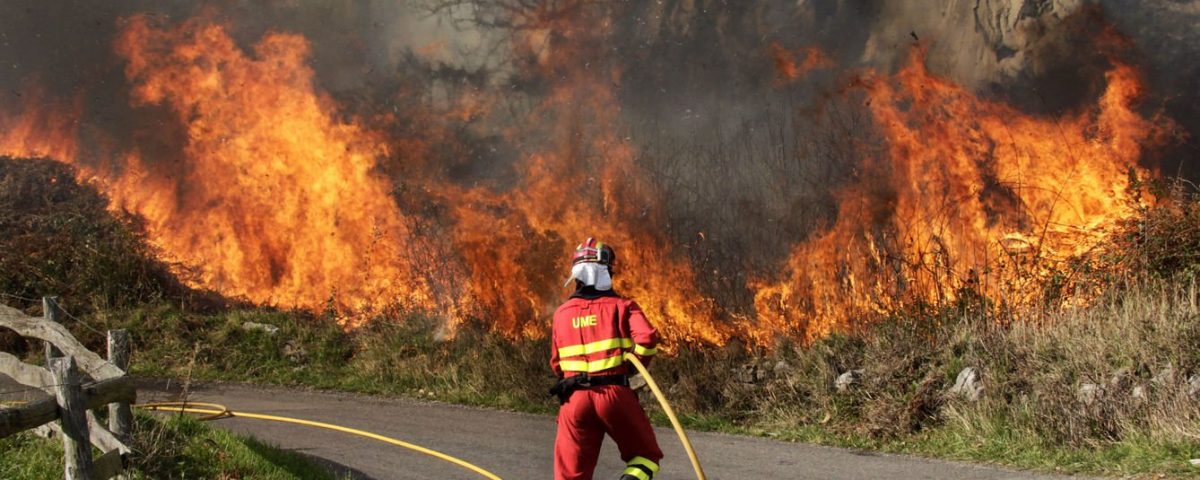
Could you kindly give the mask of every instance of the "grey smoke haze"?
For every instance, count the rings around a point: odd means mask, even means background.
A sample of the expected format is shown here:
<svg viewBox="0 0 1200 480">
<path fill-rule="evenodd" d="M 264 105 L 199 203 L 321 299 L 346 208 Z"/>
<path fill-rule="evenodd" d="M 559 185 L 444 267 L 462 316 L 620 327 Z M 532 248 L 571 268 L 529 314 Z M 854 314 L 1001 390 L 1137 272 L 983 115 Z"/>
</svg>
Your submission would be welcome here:
<svg viewBox="0 0 1200 480">
<path fill-rule="evenodd" d="M 1094 55 L 1082 34 L 1069 30 L 1063 21 L 1091 4 L 1102 6 L 1106 18 L 1132 39 L 1137 51 L 1129 55 L 1145 65 L 1157 94 L 1186 122 L 1198 109 L 1194 93 L 1200 85 L 1195 59 L 1200 57 L 1200 0 L 949 0 L 938 2 L 823 0 L 733 2 L 714 0 L 666 0 L 653 2 L 611 2 L 616 25 L 608 60 L 624 70 L 622 86 L 623 110 L 674 136 L 711 128 L 730 130 L 745 119 L 760 116 L 763 104 L 780 102 L 766 48 L 775 41 L 787 48 L 815 45 L 830 53 L 838 63 L 837 73 L 859 66 L 893 70 L 903 62 L 916 36 L 932 45 L 928 60 L 932 70 L 981 92 L 1003 94 L 1028 108 L 1065 109 L 1095 81 Z M 124 80 L 111 46 L 120 18 L 141 12 L 178 20 L 203 14 L 231 25 L 236 38 L 247 47 L 270 30 L 300 33 L 310 40 L 320 88 L 337 96 L 389 95 L 405 75 L 427 74 L 438 67 L 491 74 L 490 82 L 503 84 L 511 73 L 502 28 L 475 28 L 469 24 L 474 12 L 507 2 L 503 0 L 456 1 L 424 0 L 401 2 L 377 0 L 161 2 L 138 0 L 104 2 L 13 0 L 0 4 L 0 84 L 10 98 L 21 93 L 32 79 L 61 95 L 88 88 L 102 91 L 89 97 L 114 99 L 100 110 L 119 108 Z M 818 73 L 801 84 L 817 93 L 839 75 Z M 460 5 L 432 15 L 431 8 L 443 4 Z"/>
</svg>

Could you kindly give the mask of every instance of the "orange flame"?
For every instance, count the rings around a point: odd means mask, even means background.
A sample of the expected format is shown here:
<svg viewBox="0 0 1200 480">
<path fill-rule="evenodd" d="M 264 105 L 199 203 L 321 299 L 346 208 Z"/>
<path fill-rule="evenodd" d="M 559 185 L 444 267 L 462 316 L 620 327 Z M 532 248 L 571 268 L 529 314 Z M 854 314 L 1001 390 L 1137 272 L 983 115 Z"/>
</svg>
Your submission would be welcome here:
<svg viewBox="0 0 1200 480">
<path fill-rule="evenodd" d="M 514 191 L 504 194 L 478 189 L 463 197 L 471 200 L 457 203 L 456 250 L 465 256 L 476 281 L 472 282 L 474 297 L 504 318 L 532 320 L 549 313 L 562 294 L 560 285 L 566 275 L 561 259 L 567 259 L 576 242 L 592 235 L 618 247 L 619 264 L 631 266 L 615 276 L 616 289 L 636 299 L 669 339 L 723 343 L 731 332 L 717 320 L 717 309 L 711 300 L 698 294 L 695 277 L 685 257 L 670 254 L 669 241 L 665 236 L 661 201 L 647 174 L 634 163 L 635 148 L 617 135 L 620 127 L 613 86 L 620 83 L 620 73 L 578 61 L 592 53 L 581 49 L 602 48 L 611 26 L 599 20 L 584 30 L 570 26 L 581 19 L 547 14 L 532 21 L 545 28 L 532 29 L 514 40 L 514 47 L 534 60 L 535 66 L 562 78 L 536 110 L 532 124 L 558 126 L 552 137 L 558 140 L 546 150 L 530 154 L 520 168 L 522 182 Z M 486 245 L 504 245 L 520 256 L 486 254 Z M 538 323 L 526 322 L 523 327 L 541 329 Z"/>
<path fill-rule="evenodd" d="M 184 151 L 187 162 L 182 179 L 158 184 L 156 188 L 118 187 L 111 195 L 116 206 L 134 211 L 147 219 L 147 231 L 169 260 L 177 261 L 196 271 L 194 284 L 257 302 L 315 308 L 331 301 L 357 310 L 382 302 L 431 306 L 428 288 L 414 272 L 407 250 L 416 248 L 408 223 L 391 198 L 392 185 L 375 171 L 377 159 L 388 154 L 388 145 L 382 138 L 354 124 L 338 120 L 333 106 L 314 92 L 312 71 L 307 65 L 308 45 L 301 36 L 269 33 L 255 46 L 253 58 L 241 51 L 219 25 L 189 22 L 174 30 L 155 30 L 142 16 L 132 19 L 117 42 L 117 52 L 129 61 L 125 72 L 132 82 L 134 102 L 168 105 L 186 127 L 188 141 Z"/>
<path fill-rule="evenodd" d="M 783 84 L 793 82 L 805 76 L 813 70 L 829 68 L 834 65 L 833 60 L 817 47 L 805 47 L 794 51 L 790 51 L 777 42 L 770 44 L 769 53 L 773 61 L 777 76 L 777 82 Z M 796 58 L 803 53 L 803 60 L 797 64 Z"/>
<path fill-rule="evenodd" d="M 79 117 L 48 112 L 16 115 L 22 125 L 0 144 L 0 151 L 18 155 L 48 155 L 77 164 L 81 178 L 96 182 L 110 196 L 112 208 L 144 216 L 148 237 L 191 285 L 259 303 L 317 310 L 333 306 L 353 313 L 394 304 L 435 310 L 446 316 L 450 328 L 469 317 L 480 318 L 499 331 L 530 336 L 544 335 L 543 319 L 563 297 L 564 261 L 577 240 L 596 235 L 617 246 L 628 272 L 617 277 L 617 287 L 636 298 L 670 338 L 721 343 L 727 335 L 717 324 L 713 302 L 695 295 L 694 280 L 685 258 L 668 255 L 656 197 L 633 161 L 633 148 L 618 137 L 611 78 L 595 79 L 590 72 L 576 71 L 534 113 L 564 120 L 560 146 L 529 155 L 521 171 L 524 181 L 510 193 L 482 187 L 467 189 L 435 177 L 418 179 L 422 191 L 450 210 L 454 223 L 447 237 L 415 233 L 415 219 L 397 207 L 393 182 L 379 174 L 378 160 L 412 144 L 383 138 L 382 134 L 340 118 L 330 100 L 315 93 L 306 40 L 296 35 L 268 33 L 249 55 L 238 48 L 221 25 L 193 19 L 175 28 L 157 29 L 144 16 L 130 19 L 117 42 L 137 105 L 166 105 L 186 129 L 182 165 L 147 160 L 137 151 L 125 154 L 111 170 L 79 163 L 71 129 L 45 123 L 51 119 Z M 528 47 L 541 49 L 539 68 L 571 71 L 570 51 L 548 48 L 548 36 Z M 443 115 L 461 121 L 480 115 L 490 101 L 468 96 Z M 578 129 L 589 123 L 587 145 L 578 144 Z M 51 139 L 47 130 L 63 131 Z"/>
<path fill-rule="evenodd" d="M 617 289 L 637 300 L 669 339 L 721 344 L 738 335 L 768 346 L 778 333 L 811 339 L 910 303 L 951 301 L 968 289 L 1011 304 L 1035 302 L 1039 284 L 1055 262 L 1093 247 L 1114 221 L 1132 215 L 1138 199 L 1126 189 L 1127 174 L 1148 175 L 1136 164 L 1144 147 L 1154 143 L 1158 126 L 1133 110 L 1142 86 L 1133 68 L 1116 62 L 1107 75 L 1107 89 L 1093 108 L 1056 119 L 1027 115 L 1001 103 L 981 99 L 924 69 L 923 49 L 915 51 L 908 66 L 893 77 L 867 73 L 857 81 L 886 146 L 886 155 L 862 161 L 857 179 L 839 192 L 838 219 L 827 231 L 792 248 L 781 279 L 753 283 L 757 321 L 733 323 L 714 299 L 701 294 L 692 264 L 672 246 L 662 193 L 636 161 L 637 150 L 623 136 L 617 95 L 622 73 L 601 60 L 613 25 L 580 9 L 569 12 L 537 11 L 513 37 L 513 51 L 554 83 L 526 119 L 505 135 L 537 138 L 522 156 L 515 187 L 463 186 L 443 178 L 422 139 L 394 139 L 360 119 L 346 116 L 314 87 L 307 40 L 294 34 L 269 33 L 248 53 L 239 48 L 220 25 L 194 19 L 174 28 L 156 28 L 145 17 L 130 18 L 117 42 L 136 105 L 158 105 L 169 111 L 182 127 L 186 138 L 179 159 L 152 158 L 138 149 L 116 155 L 79 141 L 80 100 L 58 104 L 34 92 L 0 121 L 0 154 L 51 157 L 76 165 L 81 180 L 93 182 L 109 196 L 112 208 L 144 217 L 148 237 L 188 284 L 267 305 L 344 311 L 351 326 L 379 307 L 421 308 L 443 314 L 450 327 L 475 318 L 506 334 L 538 337 L 546 333 L 545 319 L 562 297 L 566 260 L 575 242 L 592 235 L 618 247 Z M 804 59 L 776 44 L 769 48 L 782 81 L 791 81 L 832 62 L 817 49 L 803 50 Z M 497 100 L 472 91 L 447 102 L 446 122 L 468 122 L 485 115 Z M 399 158 L 413 166 L 405 179 L 389 170 Z M 429 137 L 444 134 L 430 125 Z"/>
<path fill-rule="evenodd" d="M 1129 174 L 1148 175 L 1137 163 L 1143 146 L 1152 143 L 1157 127 L 1132 109 L 1143 88 L 1134 69 L 1116 62 L 1106 76 L 1107 88 L 1093 109 L 1057 119 L 1027 115 L 1001 103 L 984 100 L 925 69 L 923 49 L 915 49 L 906 68 L 892 78 L 867 73 L 861 80 L 869 108 L 886 142 L 887 158 L 865 165 L 857 180 L 841 192 L 837 222 L 822 235 L 794 247 L 789 258 L 786 279 L 760 284 L 755 303 L 762 332 L 785 331 L 815 338 L 909 302 L 937 303 L 955 299 L 964 287 L 1010 305 L 1035 303 L 1049 265 L 1093 248 L 1115 221 L 1132 215 L 1138 199 L 1126 188 Z"/>
<path fill-rule="evenodd" d="M 18 113 L 10 116 L 0 116 L 0 154 L 8 155 L 16 157 L 70 159 L 76 158 L 77 147 L 74 137 L 81 108 L 81 96 L 72 104 L 56 101 L 48 96 L 44 90 L 34 82 L 27 82 L 31 85 L 21 99 L 20 105 L 9 105 L 7 109 Z"/>
<path fill-rule="evenodd" d="M 391 199 L 391 184 L 375 172 L 377 159 L 388 154 L 388 144 L 377 135 L 338 119 L 330 102 L 314 93 L 306 40 L 295 35 L 269 34 L 258 43 L 252 57 L 241 51 L 219 25 L 192 20 L 173 30 L 156 30 L 145 17 L 133 17 L 117 42 L 117 52 L 129 61 L 125 70 L 133 86 L 132 99 L 139 104 L 165 104 L 185 127 L 184 165 L 143 162 L 139 152 L 128 153 L 118 169 L 108 171 L 79 162 L 73 139 L 60 125 L 46 125 L 46 118 L 73 119 L 79 116 L 50 110 L 20 117 L 26 129 L 9 129 L 1 144 L 5 153 L 26 156 L 49 156 L 76 163 L 81 175 L 103 185 L 114 209 L 130 211 L 144 218 L 149 237 L 166 261 L 179 263 L 187 272 L 183 279 L 191 285 L 264 304 L 320 308 L 328 305 L 360 309 L 378 302 L 431 306 L 427 285 L 413 273 L 408 250 L 416 248 L 406 220 Z M 30 144 L 30 140 L 54 141 L 52 145 Z"/>
</svg>

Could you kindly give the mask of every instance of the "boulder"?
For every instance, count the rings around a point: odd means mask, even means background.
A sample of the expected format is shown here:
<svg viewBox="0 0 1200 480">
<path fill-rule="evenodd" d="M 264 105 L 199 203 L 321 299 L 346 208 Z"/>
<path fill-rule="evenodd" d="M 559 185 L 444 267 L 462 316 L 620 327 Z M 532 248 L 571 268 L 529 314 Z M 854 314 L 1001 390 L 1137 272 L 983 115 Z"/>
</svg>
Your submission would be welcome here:
<svg viewBox="0 0 1200 480">
<path fill-rule="evenodd" d="M 1115 391 L 1121 391 L 1130 388 L 1133 382 L 1133 376 L 1128 368 L 1122 368 L 1114 372 L 1109 381 L 1109 386 Z"/>
<path fill-rule="evenodd" d="M 1103 384 L 1089 383 L 1082 383 L 1079 387 L 1077 393 L 1077 399 L 1085 405 L 1092 405 L 1102 399 L 1105 393 L 1105 388 Z"/>
<path fill-rule="evenodd" d="M 978 370 L 973 367 L 965 367 L 958 375 L 955 383 L 950 390 L 950 394 L 961 397 L 973 402 L 978 401 L 982 394 L 983 388 L 981 376 Z"/>
<path fill-rule="evenodd" d="M 838 376 L 834 383 L 834 386 L 837 392 L 842 393 L 847 392 L 852 386 L 860 384 L 863 374 L 863 370 L 859 369 L 856 369 L 845 372 Z"/>
<path fill-rule="evenodd" d="M 1150 381 L 1157 387 L 1164 387 L 1173 384 L 1175 381 L 1175 370 L 1172 365 L 1168 365 L 1155 374 Z"/>
<path fill-rule="evenodd" d="M 307 359 L 307 350 L 302 345 L 290 339 L 281 349 L 281 354 L 292 363 L 304 363 Z"/>
<path fill-rule="evenodd" d="M 241 326 L 244 331 L 261 331 L 266 333 L 269 335 L 274 335 L 279 333 L 279 327 L 273 325 L 255 322 L 245 321 Z"/>
<path fill-rule="evenodd" d="M 1187 380 L 1186 390 L 1189 397 L 1195 399 L 1200 398 L 1200 374 L 1192 374 Z"/>
<path fill-rule="evenodd" d="M 642 375 L 639 373 L 629 377 L 630 388 L 636 391 L 648 387 L 648 384 Z"/>
<path fill-rule="evenodd" d="M 1148 398 L 1148 391 L 1146 387 L 1142 385 L 1136 385 L 1131 391 L 1130 396 L 1132 400 L 1136 403 L 1141 403 L 1145 402 Z"/>
</svg>

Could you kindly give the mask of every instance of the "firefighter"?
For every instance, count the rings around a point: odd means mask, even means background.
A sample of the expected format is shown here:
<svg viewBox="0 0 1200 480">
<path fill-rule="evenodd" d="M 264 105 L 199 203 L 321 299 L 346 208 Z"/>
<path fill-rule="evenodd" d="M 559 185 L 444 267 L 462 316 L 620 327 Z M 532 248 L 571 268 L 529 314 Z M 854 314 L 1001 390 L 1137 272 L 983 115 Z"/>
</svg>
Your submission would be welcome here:
<svg viewBox="0 0 1200 480">
<path fill-rule="evenodd" d="M 651 480 L 658 471 L 662 454 L 649 421 L 629 383 L 631 368 L 626 366 L 624 354 L 630 351 L 645 363 L 657 353 L 657 332 L 634 301 L 619 296 L 611 286 L 617 256 L 612 247 L 590 237 L 575 249 L 572 272 L 564 287 L 574 281 L 575 290 L 567 301 L 557 309 L 553 317 L 550 365 L 560 380 L 550 392 L 560 399 L 554 466 L 555 480 L 591 480 L 597 462 L 604 434 L 608 434 L 617 444 L 621 458 L 626 464 L 621 480 Z"/>
</svg>

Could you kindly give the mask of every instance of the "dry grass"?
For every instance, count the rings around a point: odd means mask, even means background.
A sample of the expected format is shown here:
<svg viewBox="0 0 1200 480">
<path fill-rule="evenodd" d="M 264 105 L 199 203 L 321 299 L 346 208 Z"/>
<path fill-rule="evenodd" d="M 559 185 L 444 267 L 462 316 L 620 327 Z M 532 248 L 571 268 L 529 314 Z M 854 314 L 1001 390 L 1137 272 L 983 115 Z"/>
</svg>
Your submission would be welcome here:
<svg viewBox="0 0 1200 480">
<path fill-rule="evenodd" d="M 948 311 L 941 318 L 893 320 L 854 336 L 836 336 L 822 340 L 809 347 L 789 348 L 760 359 L 762 365 L 782 361 L 788 365 L 761 382 L 736 391 L 731 400 L 772 418 L 791 418 L 799 423 L 826 418 L 828 428 L 880 438 L 896 438 L 956 422 L 969 430 L 979 426 L 967 420 L 1000 411 L 1011 413 L 1010 428 L 1024 429 L 1049 444 L 1082 447 L 1120 441 L 1133 435 L 1176 440 L 1200 439 L 1200 403 L 1188 396 L 1186 378 L 1200 373 L 1200 355 L 1193 346 L 1200 342 L 1200 326 L 1194 289 L 1163 282 L 1132 288 L 1093 307 L 1041 317 L 1038 322 L 1019 322 L 1003 327 L 979 314 L 956 315 Z M 985 390 L 980 402 L 970 402 L 946 394 L 961 369 L 970 366 L 981 371 Z M 863 370 L 863 384 L 839 395 L 832 385 L 837 374 L 853 369 Z M 945 321 L 936 331 L 925 331 L 911 322 Z M 1079 392 L 1085 384 L 1096 385 L 1097 395 L 1090 400 Z M 792 417 L 786 412 L 800 410 L 808 413 Z"/>
</svg>

